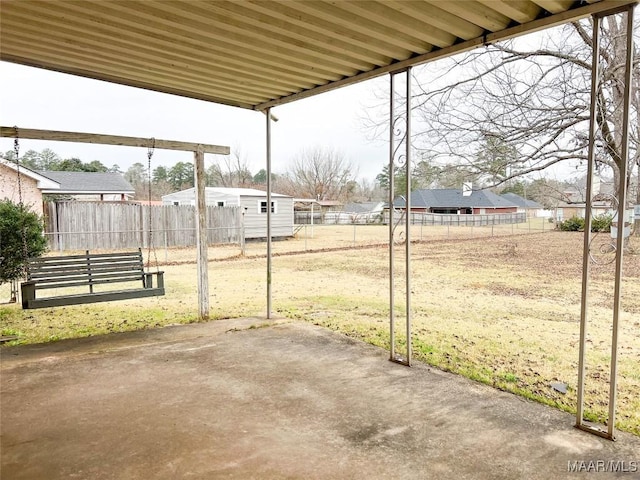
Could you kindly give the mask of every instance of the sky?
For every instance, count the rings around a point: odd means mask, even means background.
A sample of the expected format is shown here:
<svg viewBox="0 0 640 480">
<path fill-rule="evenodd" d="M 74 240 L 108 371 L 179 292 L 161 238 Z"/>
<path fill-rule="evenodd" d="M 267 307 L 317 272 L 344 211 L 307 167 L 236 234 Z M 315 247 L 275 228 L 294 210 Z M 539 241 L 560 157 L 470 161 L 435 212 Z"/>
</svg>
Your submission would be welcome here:
<svg viewBox="0 0 640 480">
<path fill-rule="evenodd" d="M 265 114 L 240 108 L 227 106 L 4 62 L 0 62 L 0 125 L 10 127 L 95 133 L 224 145 L 240 151 L 254 174 L 266 166 Z M 272 170 L 277 173 L 283 173 L 291 161 L 304 149 L 318 146 L 329 147 L 343 154 L 357 169 L 357 178 L 373 180 L 388 161 L 388 149 L 386 142 L 369 140 L 360 120 L 365 113 L 365 106 L 375 103 L 374 91 L 386 88 L 387 76 L 274 108 L 271 112 L 280 120 L 272 124 Z M 123 172 L 136 162 L 147 164 L 147 150 L 141 148 L 62 142 L 54 142 L 23 139 L 19 142 L 21 155 L 28 150 L 40 151 L 48 147 L 62 158 L 78 158 L 85 162 L 98 160 L 108 167 L 117 164 Z M 152 160 L 152 169 L 161 165 L 168 167 L 180 161 L 193 162 L 193 153 L 156 150 Z M 0 153 L 13 149 L 13 139 L 0 138 Z M 215 156 L 205 155 L 206 167 L 216 161 Z"/>
</svg>

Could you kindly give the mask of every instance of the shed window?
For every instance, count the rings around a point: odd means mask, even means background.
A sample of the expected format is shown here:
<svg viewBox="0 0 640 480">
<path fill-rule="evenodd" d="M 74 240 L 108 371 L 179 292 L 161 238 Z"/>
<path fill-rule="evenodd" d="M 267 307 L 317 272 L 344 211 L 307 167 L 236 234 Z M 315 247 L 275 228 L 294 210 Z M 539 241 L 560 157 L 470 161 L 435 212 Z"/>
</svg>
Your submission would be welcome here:
<svg viewBox="0 0 640 480">
<path fill-rule="evenodd" d="M 267 213 L 267 201 L 261 201 L 260 204 L 260 213 Z M 275 203 L 273 200 L 271 203 L 271 213 L 275 213 L 276 212 L 275 207 Z"/>
<path fill-rule="evenodd" d="M 223 204 L 226 202 L 222 201 L 218 201 L 217 204 L 218 207 L 222 207 L 226 206 Z"/>
</svg>

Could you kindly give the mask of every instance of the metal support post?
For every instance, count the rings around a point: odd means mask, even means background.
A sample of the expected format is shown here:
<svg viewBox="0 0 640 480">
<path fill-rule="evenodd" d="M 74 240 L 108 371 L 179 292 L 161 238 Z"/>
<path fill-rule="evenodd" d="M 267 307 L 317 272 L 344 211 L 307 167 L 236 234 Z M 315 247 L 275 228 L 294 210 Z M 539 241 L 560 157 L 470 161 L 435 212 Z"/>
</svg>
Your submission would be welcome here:
<svg viewBox="0 0 640 480">
<path fill-rule="evenodd" d="M 395 302 L 394 279 L 395 274 L 394 261 L 394 207 L 393 203 L 395 193 L 394 189 L 395 185 L 394 173 L 395 169 L 394 162 L 395 151 L 394 138 L 394 115 L 395 103 L 394 99 L 395 81 L 395 73 L 390 74 L 390 96 L 389 103 L 390 107 L 389 126 L 389 195 L 388 199 L 389 215 L 389 278 L 390 296 L 389 300 L 390 340 L 390 360 L 395 362 Z"/>
<path fill-rule="evenodd" d="M 401 72 L 392 73 L 390 77 L 390 139 L 389 180 L 389 265 L 390 287 L 390 360 L 399 363 L 409 366 L 411 365 L 411 267 L 410 263 L 411 253 L 411 147 L 410 137 L 411 133 L 411 67 Z M 393 204 L 395 192 L 394 188 L 395 156 L 401 144 L 395 145 L 395 137 L 400 135 L 401 130 L 396 131 L 395 121 L 399 118 L 394 118 L 395 114 L 395 76 L 403 72 L 406 76 L 406 98 L 404 147 L 406 188 L 404 221 L 405 237 L 405 281 L 406 293 L 405 297 L 406 319 L 406 346 L 405 359 L 396 354 L 395 343 L 395 263 L 394 250 L 395 224 Z"/>
<path fill-rule="evenodd" d="M 617 215 L 619 227 L 616 238 L 616 248 L 611 352 L 611 366 L 609 390 L 609 403 L 607 431 L 584 424 L 584 402 L 586 355 L 586 328 L 588 319 L 589 279 L 591 258 L 590 253 L 592 214 L 591 210 L 593 193 L 592 189 L 593 171 L 595 166 L 596 120 L 597 111 L 596 98 L 600 73 L 599 66 L 601 15 L 593 16 L 593 50 L 589 142 L 589 157 L 587 187 L 587 202 L 585 216 L 585 227 L 583 253 L 583 266 L 581 308 L 576 427 L 605 438 L 615 440 L 615 421 L 616 407 L 619 322 L 621 303 L 621 288 L 624 245 L 624 222 L 627 199 L 627 185 L 626 181 L 629 152 L 629 133 L 631 90 L 633 45 L 632 38 L 634 5 L 627 7 L 627 26 L 625 72 L 625 86 L 623 102 L 623 116 L 621 154 L 619 166 L 618 205 Z"/>
<path fill-rule="evenodd" d="M 267 179 L 266 183 L 267 189 L 267 214 L 266 218 L 267 222 L 267 304 L 267 310 L 266 315 L 267 319 L 271 319 L 272 301 L 272 248 L 271 225 L 271 171 L 271 109 L 269 108 L 265 111 L 266 121 L 266 171 Z"/>
<path fill-rule="evenodd" d="M 585 217 L 585 223 L 583 245 L 583 260 L 580 327 L 577 396 L 576 421 L 576 428 L 586 428 L 583 422 L 584 412 L 584 388 L 586 344 L 586 331 L 588 315 L 589 284 L 590 276 L 590 259 L 589 250 L 591 238 L 593 183 L 593 173 L 595 165 L 595 140 L 597 127 L 596 116 L 596 94 L 599 82 L 599 58 L 601 18 L 595 15 L 593 19 L 592 50 L 592 66 L 589 137 L 588 144 L 588 164 Z"/>
<path fill-rule="evenodd" d="M 619 322 L 621 303 L 622 274 L 624 250 L 624 228 L 627 204 L 627 169 L 629 157 L 629 126 L 631 114 L 631 91 L 633 51 L 634 51 L 632 35 L 633 31 L 633 20 L 634 6 L 630 6 L 627 10 L 626 50 L 625 67 L 625 85 L 623 103 L 623 117 L 621 155 L 619 171 L 618 225 L 616 243 L 615 279 L 614 294 L 611 357 L 610 388 L 609 397 L 608 438 L 615 439 L 615 421 L 617 397 L 617 373 Z"/>
<path fill-rule="evenodd" d="M 406 166 L 406 209 L 405 246 L 405 266 L 406 288 L 406 360 L 407 367 L 411 365 L 412 348 L 411 333 L 411 94 L 411 66 L 406 70 L 406 138 L 405 142 Z"/>
</svg>

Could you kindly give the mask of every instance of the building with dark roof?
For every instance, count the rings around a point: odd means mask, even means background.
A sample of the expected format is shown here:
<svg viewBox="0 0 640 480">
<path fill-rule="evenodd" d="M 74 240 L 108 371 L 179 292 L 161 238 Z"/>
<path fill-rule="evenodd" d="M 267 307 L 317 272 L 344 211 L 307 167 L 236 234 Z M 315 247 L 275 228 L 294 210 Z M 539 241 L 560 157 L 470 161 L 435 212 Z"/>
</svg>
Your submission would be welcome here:
<svg viewBox="0 0 640 480">
<path fill-rule="evenodd" d="M 529 199 L 524 198 L 521 196 L 511 192 L 500 195 L 504 198 L 511 202 L 515 203 L 519 207 L 525 209 L 544 209 L 543 205 L 539 204 L 539 203 Z"/>
<path fill-rule="evenodd" d="M 384 202 L 378 201 L 380 202 L 354 202 L 345 204 L 343 208 L 343 212 L 355 214 L 381 214 L 385 206 Z"/>
<path fill-rule="evenodd" d="M 46 194 L 53 194 L 69 196 L 77 200 L 88 201 L 126 201 L 132 199 L 135 193 L 134 189 L 128 181 L 119 173 L 97 172 L 53 171 L 39 171 L 38 173 L 58 183 L 61 187 L 56 190 L 42 190 Z"/>
<path fill-rule="evenodd" d="M 483 214 L 516 213 L 519 207 L 515 202 L 487 190 L 455 189 L 424 189 L 411 192 L 411 212 L 419 212 L 445 214 Z M 406 199 L 398 196 L 394 201 L 394 209 L 406 209 Z"/>
</svg>

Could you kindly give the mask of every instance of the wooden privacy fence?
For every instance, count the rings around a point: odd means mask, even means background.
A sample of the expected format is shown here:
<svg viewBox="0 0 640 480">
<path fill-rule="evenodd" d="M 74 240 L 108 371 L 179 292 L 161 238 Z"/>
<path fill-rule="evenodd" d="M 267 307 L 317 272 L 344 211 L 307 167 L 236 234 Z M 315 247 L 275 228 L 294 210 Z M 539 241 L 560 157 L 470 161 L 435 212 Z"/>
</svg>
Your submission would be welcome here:
<svg viewBox="0 0 640 480">
<path fill-rule="evenodd" d="M 149 215 L 151 214 L 151 227 L 153 247 L 194 246 L 196 243 L 196 226 L 195 207 L 182 205 L 150 206 L 130 203 L 76 202 L 46 202 L 44 206 L 45 222 L 45 233 L 51 250 L 80 250 L 144 248 L 149 247 Z M 227 207 L 207 206 L 207 244 L 241 243 L 243 238 L 243 229 L 241 207 Z"/>
</svg>

